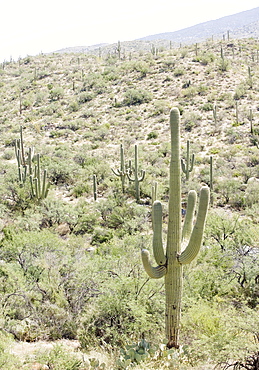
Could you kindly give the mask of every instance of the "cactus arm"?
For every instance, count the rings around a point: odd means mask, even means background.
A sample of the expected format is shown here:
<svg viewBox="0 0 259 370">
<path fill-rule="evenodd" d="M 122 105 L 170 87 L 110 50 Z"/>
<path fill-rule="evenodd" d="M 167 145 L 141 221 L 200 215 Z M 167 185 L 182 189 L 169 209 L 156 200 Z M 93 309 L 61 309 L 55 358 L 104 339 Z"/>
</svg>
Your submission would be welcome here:
<svg viewBox="0 0 259 370">
<path fill-rule="evenodd" d="M 196 191 L 192 190 L 190 190 L 188 195 L 187 208 L 184 223 L 182 231 L 182 245 L 185 245 L 187 238 L 188 240 L 190 236 L 193 228 L 193 222 L 195 210 L 195 207 L 197 199 L 197 195 Z"/>
<path fill-rule="evenodd" d="M 178 256 L 178 261 L 182 264 L 187 264 L 191 262 L 197 255 L 199 251 L 201 246 L 202 240 L 205 224 L 209 201 L 209 187 L 205 186 L 201 188 L 199 207 L 196 222 L 194 227 L 188 244 L 184 251 Z"/>
<path fill-rule="evenodd" d="M 42 200 L 45 196 L 46 186 L 46 184 L 47 171 L 45 168 L 44 171 L 43 176 L 42 187 L 40 196 Z"/>
<path fill-rule="evenodd" d="M 150 259 L 150 255 L 147 249 L 142 249 L 141 253 L 143 265 L 145 270 L 150 277 L 156 279 L 158 279 L 166 275 L 167 270 L 165 266 L 159 266 L 153 267 L 151 264 Z"/>
<path fill-rule="evenodd" d="M 190 165 L 189 173 L 190 172 L 192 172 L 194 163 L 194 157 L 195 159 L 194 154 L 192 154 Z"/>
<path fill-rule="evenodd" d="M 145 177 L 145 172 L 146 174 L 145 170 L 141 170 L 141 173 L 139 177 L 138 178 L 138 182 L 139 182 L 143 181 Z"/>
<path fill-rule="evenodd" d="M 115 169 L 111 168 L 111 169 L 114 174 L 115 175 L 119 177 L 121 177 L 122 173 L 121 170 L 117 169 Z"/>
<path fill-rule="evenodd" d="M 153 227 L 153 251 L 155 260 L 158 265 L 165 265 L 166 263 L 166 259 L 163 248 L 162 235 L 162 207 L 161 202 L 157 201 L 155 201 L 153 205 L 153 218 L 154 222 Z"/>
<path fill-rule="evenodd" d="M 41 197 L 40 196 L 41 190 L 41 185 L 40 170 L 40 156 L 41 155 L 37 154 L 37 175 L 36 175 L 38 182 L 37 180 L 38 184 L 38 194 L 37 198 Z"/>
</svg>

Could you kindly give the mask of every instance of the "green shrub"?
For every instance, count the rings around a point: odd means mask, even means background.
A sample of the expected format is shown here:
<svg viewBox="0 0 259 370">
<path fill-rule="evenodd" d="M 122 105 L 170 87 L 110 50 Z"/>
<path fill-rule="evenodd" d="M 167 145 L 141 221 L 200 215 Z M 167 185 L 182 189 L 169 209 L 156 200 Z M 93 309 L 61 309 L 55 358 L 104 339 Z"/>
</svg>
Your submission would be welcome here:
<svg viewBox="0 0 259 370">
<path fill-rule="evenodd" d="M 56 88 L 51 89 L 50 94 L 50 99 L 53 101 L 59 100 L 64 97 L 64 89 L 61 87 L 54 87 Z"/>
<path fill-rule="evenodd" d="M 154 131 L 150 131 L 152 132 L 149 132 L 147 136 L 147 140 L 156 139 L 158 137 L 158 133 Z"/>
<path fill-rule="evenodd" d="M 83 104 L 90 101 L 95 97 L 93 92 L 84 91 L 79 94 L 78 99 L 79 104 Z"/>
<path fill-rule="evenodd" d="M 136 105 L 150 102 L 152 99 L 152 95 L 149 91 L 137 89 L 130 89 L 124 94 L 123 103 L 123 104 L 128 106 L 132 105 Z"/>
</svg>

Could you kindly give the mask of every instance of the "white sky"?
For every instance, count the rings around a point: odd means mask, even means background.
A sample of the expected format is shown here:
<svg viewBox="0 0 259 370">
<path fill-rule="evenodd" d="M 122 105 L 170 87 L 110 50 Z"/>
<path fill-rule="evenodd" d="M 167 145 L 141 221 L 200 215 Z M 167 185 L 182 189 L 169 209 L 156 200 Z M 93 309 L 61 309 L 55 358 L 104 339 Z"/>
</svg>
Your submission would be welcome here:
<svg viewBox="0 0 259 370">
<path fill-rule="evenodd" d="M 127 1 L 111 0 L 75 0 L 71 1 L 63 0 L 6 0 L 1 5 L 0 34 L 0 62 L 14 58 L 54 51 L 65 47 L 76 46 L 86 46 L 105 42 L 110 43 L 115 43 L 119 40 L 126 41 L 158 33 L 171 32 L 200 23 L 254 8 L 258 6 L 258 0 L 185 0 L 179 1 L 159 0 L 155 2 L 151 0 L 131 0 Z"/>
</svg>

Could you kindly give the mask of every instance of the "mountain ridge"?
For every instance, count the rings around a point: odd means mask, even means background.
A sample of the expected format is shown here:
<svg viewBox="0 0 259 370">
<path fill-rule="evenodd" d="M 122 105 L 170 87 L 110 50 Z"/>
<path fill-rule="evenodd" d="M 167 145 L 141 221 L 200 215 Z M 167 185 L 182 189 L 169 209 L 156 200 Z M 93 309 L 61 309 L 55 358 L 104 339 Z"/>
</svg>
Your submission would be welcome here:
<svg viewBox="0 0 259 370">
<path fill-rule="evenodd" d="M 213 36 L 222 37 L 226 32 L 230 31 L 232 37 L 237 38 L 234 37 L 235 33 L 240 33 L 241 29 L 249 28 L 250 25 L 257 24 L 258 26 L 259 18 L 259 7 L 249 10 L 245 11 L 234 14 L 229 16 L 225 16 L 214 20 L 208 21 L 172 32 L 168 32 L 146 36 L 137 40 L 142 40 L 151 41 L 160 39 L 190 43 L 186 41 L 199 42 L 204 41 L 208 38 Z M 249 33 L 251 31 L 245 31 Z"/>
<path fill-rule="evenodd" d="M 147 36 L 133 40 L 121 42 L 121 46 L 127 50 L 136 49 L 150 48 L 150 43 L 160 46 L 165 46 L 169 41 L 175 44 L 189 44 L 202 42 L 209 38 L 219 39 L 224 37 L 229 30 L 230 38 L 234 39 L 239 38 L 248 38 L 250 37 L 259 38 L 259 7 L 257 7 L 252 9 L 240 12 L 232 15 L 226 16 L 213 20 L 204 22 L 172 32 L 166 32 Z M 55 51 L 55 53 L 76 53 L 81 52 L 85 53 L 97 51 L 101 49 L 109 52 L 115 48 L 114 44 L 101 43 L 96 45 L 68 47 Z"/>
</svg>

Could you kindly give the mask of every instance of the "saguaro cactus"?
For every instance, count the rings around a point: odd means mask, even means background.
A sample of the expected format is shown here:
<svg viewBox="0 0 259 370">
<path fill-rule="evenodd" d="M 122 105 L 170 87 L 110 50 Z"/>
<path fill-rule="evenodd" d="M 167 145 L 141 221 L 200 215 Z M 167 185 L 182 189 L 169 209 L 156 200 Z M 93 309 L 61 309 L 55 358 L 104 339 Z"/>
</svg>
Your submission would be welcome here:
<svg viewBox="0 0 259 370">
<path fill-rule="evenodd" d="M 112 168 L 112 172 L 115 173 L 113 174 L 120 177 L 122 185 L 122 191 L 124 194 L 125 190 L 125 180 L 127 175 L 126 172 L 124 157 L 124 149 L 122 143 L 120 146 L 120 168 L 116 170 Z"/>
<path fill-rule="evenodd" d="M 34 169 L 34 176 L 32 173 L 30 176 L 30 180 L 32 196 L 34 198 L 38 201 L 47 197 L 50 185 L 50 184 L 47 180 L 47 171 L 48 170 L 44 169 L 42 181 L 41 180 L 40 158 L 40 156 L 38 153 L 36 157 L 37 162 Z"/>
<path fill-rule="evenodd" d="M 144 180 L 145 176 L 145 170 L 141 170 L 140 172 L 140 176 L 138 176 L 138 147 L 139 146 L 135 145 L 135 162 L 134 171 L 131 168 L 130 171 L 127 171 L 127 176 L 129 180 L 130 181 L 134 181 L 135 183 L 135 188 L 136 198 L 138 202 L 140 198 L 140 182 L 142 182 Z M 131 173 L 132 174 L 134 173 L 134 177 L 131 177 Z"/>
<path fill-rule="evenodd" d="M 189 179 L 189 175 L 191 171 L 192 173 L 194 162 L 194 155 L 193 153 L 190 160 L 190 143 L 188 139 L 187 141 L 187 148 L 186 161 L 184 162 L 182 158 L 181 160 L 181 164 L 182 170 L 185 174 L 186 176 L 186 180 L 188 181 Z"/>
<path fill-rule="evenodd" d="M 158 266 L 154 267 L 151 265 L 149 252 L 146 249 L 142 250 L 142 259 L 145 270 L 151 278 L 158 278 L 165 277 L 166 304 L 165 316 L 166 334 L 168 342 L 167 347 L 170 348 L 174 347 L 178 348 L 181 307 L 183 265 L 191 262 L 199 252 L 202 240 L 209 200 L 209 188 L 205 186 L 201 188 L 199 207 L 195 225 L 193 225 L 194 214 L 197 196 L 195 191 L 191 190 L 188 195 L 187 209 L 184 224 L 182 230 L 181 223 L 181 191 L 180 156 L 180 116 L 178 108 L 172 108 L 170 115 L 171 139 L 170 185 L 169 200 L 169 215 L 166 252 L 164 252 L 162 241 L 162 206 L 159 201 L 155 201 L 153 207 L 154 214 L 153 237 L 153 250 L 155 259 Z"/>
<path fill-rule="evenodd" d="M 97 201 L 97 179 L 95 173 L 93 176 L 93 196 L 95 201 Z"/>
<path fill-rule="evenodd" d="M 34 150 L 33 146 L 28 148 L 28 153 L 25 153 L 24 143 L 23 138 L 23 128 L 24 127 L 20 126 L 20 138 L 16 140 L 15 141 L 15 152 L 18 168 L 18 175 L 19 181 L 21 186 L 23 186 L 26 180 L 27 174 L 31 175 L 32 173 L 32 162 L 34 155 Z"/>
</svg>

